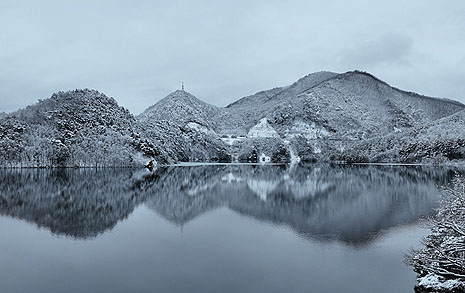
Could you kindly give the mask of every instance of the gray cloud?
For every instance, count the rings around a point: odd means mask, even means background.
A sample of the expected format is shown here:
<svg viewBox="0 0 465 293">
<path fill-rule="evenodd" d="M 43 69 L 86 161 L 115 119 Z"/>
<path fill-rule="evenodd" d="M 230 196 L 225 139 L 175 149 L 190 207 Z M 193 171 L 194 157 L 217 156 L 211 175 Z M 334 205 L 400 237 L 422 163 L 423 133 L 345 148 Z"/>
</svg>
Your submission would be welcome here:
<svg viewBox="0 0 465 293">
<path fill-rule="evenodd" d="M 413 42 L 412 38 L 410 37 L 399 34 L 386 34 L 388 35 L 379 36 L 375 39 L 369 39 L 353 45 L 341 52 L 340 60 L 344 65 L 355 66 L 360 66 L 368 68 L 373 68 L 381 64 L 396 66 L 399 65 L 410 65 L 409 56 L 412 52 Z"/>
<path fill-rule="evenodd" d="M 205 101 L 218 105 L 225 105 L 236 99 L 263 89 L 289 84 L 310 72 L 325 70 L 341 72 L 355 69 L 368 70 L 395 86 L 434 96 L 445 96 L 465 101 L 465 96 L 462 79 L 464 73 L 459 64 L 465 57 L 465 4 L 462 0 L 434 1 L 413 0 L 408 2 L 396 0 L 375 3 L 365 0 L 343 1 L 248 1 L 244 0 L 228 1 L 199 0 L 195 1 L 128 1 L 92 0 L 72 1 L 44 0 L 1 0 L 0 6 L 0 111 L 12 111 L 49 96 L 55 91 L 87 87 L 97 89 L 115 98 L 134 113 L 138 113 L 179 87 L 183 80 L 188 90 Z"/>
</svg>

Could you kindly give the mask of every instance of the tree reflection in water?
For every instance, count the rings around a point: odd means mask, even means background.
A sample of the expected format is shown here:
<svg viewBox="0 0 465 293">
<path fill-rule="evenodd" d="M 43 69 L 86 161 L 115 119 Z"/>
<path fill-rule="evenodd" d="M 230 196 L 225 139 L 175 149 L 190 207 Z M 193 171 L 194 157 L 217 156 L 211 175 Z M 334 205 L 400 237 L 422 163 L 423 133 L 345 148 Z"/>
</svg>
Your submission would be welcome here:
<svg viewBox="0 0 465 293">
<path fill-rule="evenodd" d="M 118 222 L 127 218 L 138 205 L 143 204 L 176 225 L 183 225 L 209 211 L 222 207 L 226 207 L 236 212 L 258 220 L 288 227 L 306 239 L 325 241 L 338 240 L 350 245 L 362 246 L 371 242 L 386 229 L 399 225 L 412 223 L 432 213 L 439 197 L 439 186 L 448 185 L 454 174 L 463 171 L 458 169 L 418 166 L 339 166 L 319 165 L 301 166 L 201 165 L 159 168 L 152 172 L 141 170 L 119 169 L 17 169 L 0 171 L 0 214 L 24 220 L 49 229 L 52 233 L 80 239 L 96 238 L 102 233 L 115 227 Z"/>
</svg>

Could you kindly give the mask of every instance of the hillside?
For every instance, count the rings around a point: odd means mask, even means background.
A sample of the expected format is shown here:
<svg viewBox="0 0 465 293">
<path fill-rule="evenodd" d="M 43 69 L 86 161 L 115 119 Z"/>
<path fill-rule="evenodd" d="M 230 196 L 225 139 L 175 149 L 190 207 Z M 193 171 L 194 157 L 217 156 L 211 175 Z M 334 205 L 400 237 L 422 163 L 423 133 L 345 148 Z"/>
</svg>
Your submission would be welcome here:
<svg viewBox="0 0 465 293">
<path fill-rule="evenodd" d="M 214 124 L 211 118 L 219 115 L 224 110 L 204 102 L 186 91 L 178 90 L 173 92 L 155 104 L 146 109 L 144 112 L 137 117 L 139 121 L 145 121 L 149 120 L 154 121 L 158 121 L 163 120 L 175 122 L 182 126 L 186 125 L 190 122 L 196 123 L 211 128 Z"/>
<path fill-rule="evenodd" d="M 151 145 L 156 146 L 157 150 L 163 151 L 164 156 L 156 161 L 162 164 L 169 164 L 179 162 L 195 161 L 206 162 L 212 161 L 217 162 L 230 162 L 231 158 L 226 146 L 216 134 L 212 134 L 204 131 L 200 124 L 196 124 L 182 125 L 171 121 L 161 120 L 142 119 L 137 121 L 137 128 L 143 135 L 144 139 L 148 141 Z"/>
<path fill-rule="evenodd" d="M 465 111 L 462 111 L 435 121 L 409 129 L 403 132 L 396 132 L 361 142 L 339 153 L 333 154 L 333 159 L 348 162 L 394 162 L 417 163 L 442 163 L 450 161 L 461 161 L 465 160 Z"/>
<path fill-rule="evenodd" d="M 464 105 L 456 102 L 421 96 L 396 89 L 366 73 L 360 72 L 350 72 L 336 75 L 312 86 L 302 92 L 297 93 L 291 89 L 298 86 L 299 82 L 267 99 L 262 107 L 256 107 L 248 106 L 250 123 L 256 123 L 265 116 L 274 128 L 283 136 L 292 131 L 297 132 L 299 128 L 312 128 L 326 134 L 327 138 L 356 140 L 390 132 L 400 128 L 406 128 L 432 121 L 447 116 L 464 109 Z M 233 104 L 228 108 L 242 113 L 242 108 Z M 309 132 L 302 129 L 303 135 Z"/>
<path fill-rule="evenodd" d="M 303 160 L 329 160 L 330 156 L 364 141 L 393 133 L 402 132 L 427 124 L 465 109 L 464 105 L 454 101 L 423 96 L 395 88 L 365 72 L 354 71 L 341 74 L 329 72 L 319 72 L 310 74 L 300 79 L 291 85 L 259 92 L 253 95 L 245 97 L 223 108 L 213 106 L 203 102 L 191 94 L 183 91 L 176 91 L 148 109 L 138 117 L 138 121 L 149 121 L 168 120 L 182 127 L 186 127 L 203 133 L 206 137 L 213 138 L 208 145 L 220 135 L 225 145 L 226 152 L 230 153 L 233 160 L 241 162 L 255 162 L 259 161 L 284 162 Z"/>
<path fill-rule="evenodd" d="M 229 115 L 229 117 L 221 116 L 216 117 L 216 121 L 220 134 L 232 134 L 242 135 L 248 132 L 249 129 L 259 122 L 260 118 L 268 117 L 276 105 L 293 99 L 304 91 L 309 89 L 319 84 L 324 81 L 337 75 L 336 73 L 328 72 L 318 72 L 307 75 L 295 82 L 291 85 L 283 87 L 259 92 L 253 95 L 242 98 L 226 107 Z M 235 127 L 231 128 L 231 123 Z"/>
<path fill-rule="evenodd" d="M 40 101 L 36 104 L 10 114 L 4 119 L 0 121 L 0 166 L 32 167 L 51 166 L 67 167 L 114 166 L 139 166 L 147 163 L 150 158 L 156 155 L 157 151 L 146 142 L 142 140 L 138 134 L 134 132 L 135 119 L 127 110 L 119 106 L 114 99 L 106 96 L 97 91 L 85 89 L 54 93 L 49 99 Z"/>
<path fill-rule="evenodd" d="M 230 162 L 230 155 L 224 144 L 216 132 L 212 128 L 214 124 L 212 117 L 218 116 L 221 111 L 225 111 L 220 108 L 213 106 L 202 101 L 186 91 L 177 90 L 147 109 L 137 117 L 137 122 L 145 136 L 154 144 L 160 146 L 160 148 L 177 153 L 170 156 L 175 159 L 171 162 L 182 161 L 215 161 Z"/>
<path fill-rule="evenodd" d="M 301 93 L 319 84 L 324 81 L 334 77 L 338 75 L 337 73 L 323 71 L 321 72 L 312 73 L 306 76 L 301 78 L 295 82 L 291 85 L 279 88 L 275 88 L 270 90 L 259 92 L 253 95 L 242 98 L 226 107 L 230 109 L 237 108 L 248 108 L 255 107 L 259 105 L 264 105 L 268 106 L 272 102 L 276 103 L 286 99 L 286 97 L 291 96 L 296 96 Z"/>
<path fill-rule="evenodd" d="M 78 90 L 56 93 L 50 98 L 28 107 L 0 118 L 0 166 L 63 166 L 67 167 L 112 166 L 140 166 L 150 161 L 160 164 L 170 164 L 183 161 L 218 162 L 266 162 L 283 163 L 303 161 L 377 161 L 415 162 L 435 158 L 440 161 L 462 159 L 462 147 L 463 127 L 459 112 L 465 110 L 465 105 L 451 100 L 434 98 L 400 90 L 365 72 L 353 71 L 340 74 L 329 72 L 318 72 L 310 74 L 287 86 L 270 89 L 243 98 L 225 107 L 217 107 L 204 102 L 184 90 L 175 91 L 148 108 L 136 118 L 117 104 L 115 100 L 93 90 Z"/>
<path fill-rule="evenodd" d="M 229 106 L 230 110 L 247 114 L 240 116 L 247 118 L 243 125 L 255 125 L 259 123 L 261 118 L 266 117 L 269 123 L 279 134 L 284 141 L 289 141 L 295 152 L 301 158 L 313 160 L 327 160 L 330 153 L 342 149 L 346 149 L 355 143 L 394 132 L 400 132 L 435 121 L 465 109 L 464 105 L 453 101 L 422 96 L 412 93 L 399 90 L 367 73 L 354 71 L 333 76 L 298 94 L 286 89 L 267 99 L 261 107 L 249 107 L 248 113 L 240 107 L 233 104 Z"/>
</svg>

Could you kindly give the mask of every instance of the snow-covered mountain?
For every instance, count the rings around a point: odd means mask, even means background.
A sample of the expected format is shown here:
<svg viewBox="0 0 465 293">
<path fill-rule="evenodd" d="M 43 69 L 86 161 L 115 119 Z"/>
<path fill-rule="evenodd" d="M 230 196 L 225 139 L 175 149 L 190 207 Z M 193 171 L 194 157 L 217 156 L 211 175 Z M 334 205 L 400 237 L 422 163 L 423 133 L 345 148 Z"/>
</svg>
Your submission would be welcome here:
<svg viewBox="0 0 465 293">
<path fill-rule="evenodd" d="M 177 90 L 155 104 L 135 118 L 125 109 L 118 106 L 115 100 L 93 90 L 78 90 L 54 94 L 51 98 L 0 118 L 0 166 L 116 166 L 138 165 L 151 160 L 161 165 L 184 161 L 256 162 L 339 161 L 420 161 L 423 156 L 439 156 L 443 159 L 465 159 L 461 150 L 454 155 L 446 155 L 450 150 L 423 152 L 417 150 L 425 144 L 436 144 L 440 148 L 451 144 L 462 150 L 462 123 L 457 122 L 465 108 L 463 104 L 451 100 L 428 97 L 397 89 L 366 72 L 352 71 L 341 74 L 326 72 L 311 73 L 291 85 L 259 92 L 241 99 L 225 107 L 217 107 L 204 102 L 184 90 Z M 367 148 L 371 150 L 362 156 L 357 156 Z M 428 132 L 428 139 L 419 136 Z"/>
<path fill-rule="evenodd" d="M 286 135 L 286 130 L 302 128 L 304 124 L 321 131 L 331 138 L 336 139 L 358 139 L 390 132 L 397 128 L 409 127 L 413 125 L 435 120 L 452 114 L 463 109 L 463 105 L 457 102 L 427 97 L 399 90 L 390 86 L 371 75 L 363 72 L 355 71 L 342 74 L 333 74 L 325 72 L 315 73 L 304 78 L 272 95 L 257 102 L 257 96 L 261 98 L 263 91 L 256 96 L 246 97 L 228 106 L 228 109 L 244 117 L 247 125 L 256 124 L 262 118 L 267 117 L 269 121 L 281 135 Z"/>
<path fill-rule="evenodd" d="M 217 162 L 230 162 L 231 158 L 226 145 L 220 139 L 218 135 L 213 135 L 204 131 L 204 127 L 199 124 L 191 123 L 188 125 L 181 126 L 181 124 L 166 120 L 161 120 L 141 119 L 137 121 L 137 128 L 147 142 L 161 152 L 163 156 L 152 156 L 156 162 L 163 164 L 169 164 L 179 162 L 195 161 L 206 162 L 212 161 Z"/>
<path fill-rule="evenodd" d="M 340 74 L 329 72 L 318 72 L 305 76 L 289 86 L 263 91 L 243 98 L 223 108 L 212 106 L 183 91 L 176 91 L 148 109 L 137 118 L 142 121 L 151 121 L 168 120 L 181 126 L 189 128 L 215 139 L 220 135 L 233 160 L 250 162 L 263 161 L 281 162 L 295 160 L 328 160 L 331 156 L 369 139 L 409 130 L 435 121 L 465 109 L 463 104 L 450 100 L 428 97 L 400 90 L 391 86 L 368 73 L 356 71 Z"/>
<path fill-rule="evenodd" d="M 228 109 L 235 110 L 248 118 L 244 125 L 257 124 L 264 116 L 275 130 L 286 140 L 294 141 L 296 137 L 302 137 L 317 150 L 330 148 L 337 149 L 344 148 L 351 141 L 358 141 L 381 135 L 385 135 L 394 131 L 400 131 L 445 117 L 464 109 L 463 105 L 456 102 L 426 97 L 396 89 L 368 74 L 360 72 L 349 72 L 344 74 L 333 76 L 297 94 L 286 89 L 267 99 L 261 107 L 248 107 L 248 112 L 241 107 L 231 105 Z"/>
<path fill-rule="evenodd" d="M 185 127 L 190 122 L 205 126 L 210 128 L 213 127 L 211 117 L 215 117 L 219 115 L 220 112 L 225 112 L 221 108 L 211 105 L 202 101 L 193 95 L 185 91 L 179 90 L 173 92 L 155 104 L 151 106 L 138 116 L 139 121 L 143 121 L 150 120 L 155 121 L 166 120 L 176 122 Z"/>
<path fill-rule="evenodd" d="M 230 161 L 230 155 L 225 144 L 220 139 L 217 133 L 212 128 L 213 122 L 210 118 L 216 116 L 223 111 L 221 108 L 205 103 L 186 91 L 177 90 L 147 109 L 137 117 L 138 123 L 145 136 L 149 138 L 151 142 L 176 154 L 171 155 L 173 162 L 180 161 Z"/>
<path fill-rule="evenodd" d="M 37 167 L 44 166 L 79 167 L 100 166 L 129 166 L 142 165 L 148 161 L 157 151 L 135 131 L 136 120 L 127 110 L 119 106 L 114 99 L 106 96 L 98 91 L 85 89 L 65 92 L 58 92 L 48 99 L 40 101 L 36 104 L 10 114 L 0 121 L 0 166 L 30 166 Z"/>
</svg>

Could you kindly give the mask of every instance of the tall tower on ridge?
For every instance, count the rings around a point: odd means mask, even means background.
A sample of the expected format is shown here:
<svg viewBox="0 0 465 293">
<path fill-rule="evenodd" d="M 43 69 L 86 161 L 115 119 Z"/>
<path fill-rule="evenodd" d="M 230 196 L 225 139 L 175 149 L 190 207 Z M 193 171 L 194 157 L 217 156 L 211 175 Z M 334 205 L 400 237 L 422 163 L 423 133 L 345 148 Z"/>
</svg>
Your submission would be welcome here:
<svg viewBox="0 0 465 293">
<path fill-rule="evenodd" d="M 184 82 L 182 82 L 182 91 L 184 91 Z"/>
</svg>

